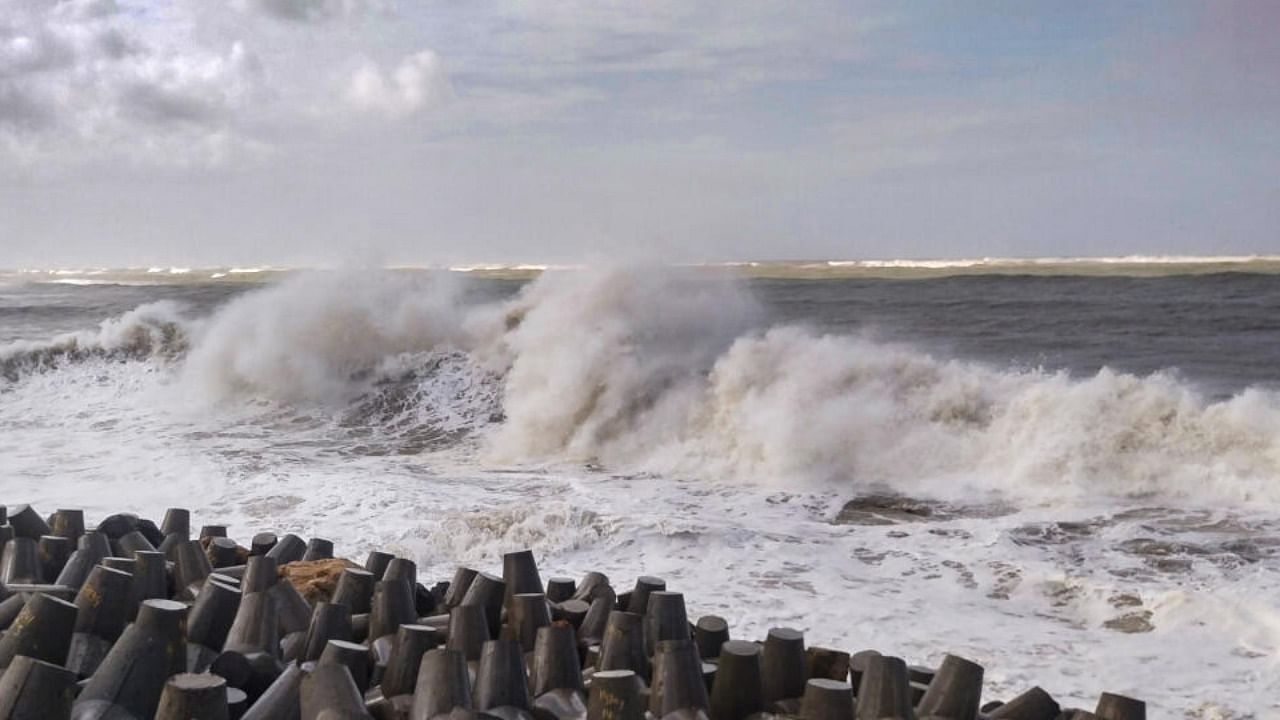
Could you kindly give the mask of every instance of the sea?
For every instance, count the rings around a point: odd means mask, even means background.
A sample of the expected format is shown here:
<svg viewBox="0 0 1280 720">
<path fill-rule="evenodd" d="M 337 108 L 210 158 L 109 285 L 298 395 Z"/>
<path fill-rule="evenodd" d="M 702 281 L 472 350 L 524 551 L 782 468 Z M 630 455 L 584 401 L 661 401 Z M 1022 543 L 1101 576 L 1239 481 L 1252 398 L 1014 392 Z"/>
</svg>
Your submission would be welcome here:
<svg viewBox="0 0 1280 720">
<path fill-rule="evenodd" d="M 986 699 L 1007 699 L 1037 684 L 1067 705 L 1091 708 L 1102 690 L 1143 698 L 1154 718 L 1280 718 L 1280 257 L 748 263 L 719 266 L 478 266 L 455 268 L 97 268 L 0 270 L 0 504 L 85 509 L 89 522 L 122 510 L 158 518 L 168 506 L 191 508 L 195 524 L 223 524 L 241 540 L 265 530 L 331 539 L 347 557 L 382 548 L 416 559 L 422 579 L 447 580 L 458 564 L 497 572 L 503 552 L 533 548 L 544 578 L 602 571 L 623 591 L 644 573 L 685 594 L 691 616 L 722 615 L 737 638 L 756 639 L 780 625 L 802 630 L 809 645 L 897 654 L 913 664 L 935 665 L 949 652 L 985 665 Z"/>
</svg>

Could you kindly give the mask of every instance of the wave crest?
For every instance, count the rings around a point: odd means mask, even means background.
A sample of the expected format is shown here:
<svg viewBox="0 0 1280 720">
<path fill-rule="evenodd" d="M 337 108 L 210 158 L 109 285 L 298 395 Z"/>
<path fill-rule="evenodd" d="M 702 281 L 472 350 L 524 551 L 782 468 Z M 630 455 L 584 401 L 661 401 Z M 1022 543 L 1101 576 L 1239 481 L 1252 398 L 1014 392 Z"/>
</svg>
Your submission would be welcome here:
<svg viewBox="0 0 1280 720">
<path fill-rule="evenodd" d="M 184 316 L 182 305 L 169 301 L 160 301 L 142 305 L 118 317 L 103 321 L 97 330 L 67 333 L 44 342 L 18 341 L 0 347 L 0 376 L 14 382 L 27 373 L 43 371 L 91 358 L 150 359 L 174 360 L 184 354 L 189 348 L 192 322 Z"/>
</svg>

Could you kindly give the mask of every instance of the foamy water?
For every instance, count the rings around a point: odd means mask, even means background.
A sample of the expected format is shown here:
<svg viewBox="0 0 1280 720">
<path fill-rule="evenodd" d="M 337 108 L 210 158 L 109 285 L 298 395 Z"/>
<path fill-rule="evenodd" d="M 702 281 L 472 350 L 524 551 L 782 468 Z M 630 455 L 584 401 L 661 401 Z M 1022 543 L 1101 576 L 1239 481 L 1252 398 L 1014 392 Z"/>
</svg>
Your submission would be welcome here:
<svg viewBox="0 0 1280 720">
<path fill-rule="evenodd" d="M 929 664 L 954 651 L 987 665 L 989 697 L 1007 697 L 1038 683 L 1062 700 L 1088 707 L 1103 688 L 1148 699 L 1156 717 L 1266 717 L 1277 712 L 1279 561 L 1280 396 L 1260 381 L 1215 393 L 1175 371 L 1147 374 L 991 363 L 856 329 L 785 318 L 754 289 L 726 274 L 646 268 L 546 273 L 514 294 L 477 298 L 465 280 L 439 273 L 307 273 L 214 303 L 161 298 L 109 318 L 99 326 L 0 346 L 0 443 L 6 501 L 86 508 L 91 517 L 127 508 L 154 515 L 181 505 L 243 537 L 265 528 L 331 538 L 348 554 L 389 547 L 416 557 L 426 577 L 447 577 L 458 561 L 494 568 L 505 550 L 534 547 L 545 575 L 600 569 L 624 585 L 643 571 L 686 593 L 693 613 L 723 614 L 743 638 L 781 624 L 805 629 L 809 642 L 857 650 L 871 647 Z M 929 502 L 930 517 L 879 525 L 840 510 L 853 497 L 887 492 Z M 781 298 L 812 290 L 784 285 Z"/>
</svg>

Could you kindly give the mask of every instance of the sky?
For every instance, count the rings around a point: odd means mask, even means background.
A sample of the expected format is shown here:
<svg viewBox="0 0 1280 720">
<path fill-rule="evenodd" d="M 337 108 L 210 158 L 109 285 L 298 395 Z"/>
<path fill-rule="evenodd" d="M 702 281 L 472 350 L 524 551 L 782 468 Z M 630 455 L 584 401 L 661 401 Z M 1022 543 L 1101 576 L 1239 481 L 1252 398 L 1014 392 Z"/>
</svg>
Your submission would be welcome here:
<svg viewBox="0 0 1280 720">
<path fill-rule="evenodd" d="M 0 0 L 0 267 L 526 263 L 586 262 L 624 258 L 686 262 L 798 259 L 1280 254 L 1280 3 L 1271 0 L 1019 2 L 586 0 L 223 0 Z"/>
</svg>

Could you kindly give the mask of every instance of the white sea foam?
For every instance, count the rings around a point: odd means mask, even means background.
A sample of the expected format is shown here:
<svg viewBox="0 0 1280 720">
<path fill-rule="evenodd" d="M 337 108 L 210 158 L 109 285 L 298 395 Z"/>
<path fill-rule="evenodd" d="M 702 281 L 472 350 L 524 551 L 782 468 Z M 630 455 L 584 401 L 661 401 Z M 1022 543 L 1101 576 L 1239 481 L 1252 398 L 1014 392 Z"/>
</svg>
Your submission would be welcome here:
<svg viewBox="0 0 1280 720">
<path fill-rule="evenodd" d="M 371 372 L 380 362 L 402 353 L 421 352 L 448 346 L 460 335 L 459 311 L 451 284 L 379 273 L 374 281 L 367 276 L 339 272 L 301 275 L 266 289 L 239 297 L 218 313 L 203 330 L 183 369 L 189 385 L 204 398 L 218 400 L 249 395 L 284 401 L 334 403 L 349 401 L 367 389 Z"/>
<path fill-rule="evenodd" d="M 168 300 L 142 305 L 118 317 L 103 321 L 98 329 L 64 334 L 43 342 L 23 340 L 0 345 L 0 377 L 13 378 L 30 371 L 45 369 L 92 357 L 114 357 L 140 359 L 159 358 L 175 359 L 184 353 L 188 346 L 188 332 L 193 323 L 184 316 L 182 306 Z"/>
<path fill-rule="evenodd" d="M 727 274 L 649 269 L 546 273 L 506 304 L 467 304 L 451 278 L 341 272 L 303 274 L 235 299 L 206 322 L 191 322 L 169 303 L 144 306 L 91 332 L 66 335 L 46 344 L 26 342 L 0 348 L 0 360 L 11 377 L 23 367 L 86 354 L 173 357 L 191 347 L 181 366 L 181 386 L 195 397 L 214 403 L 256 398 L 287 404 L 344 407 L 363 397 L 388 398 L 388 386 L 401 386 L 393 422 L 402 432 L 422 406 L 422 421 L 442 423 L 440 438 L 482 432 L 480 451 L 490 463 L 593 463 L 631 472 L 655 472 L 793 487 L 891 488 L 947 498 L 978 491 L 1043 502 L 1104 496 L 1280 503 L 1280 397 L 1255 388 L 1224 401 L 1209 402 L 1181 379 L 1163 374 L 1141 377 L 1104 369 L 1090 378 L 941 359 L 908 347 L 795 327 L 762 327 L 755 302 Z"/>
</svg>

